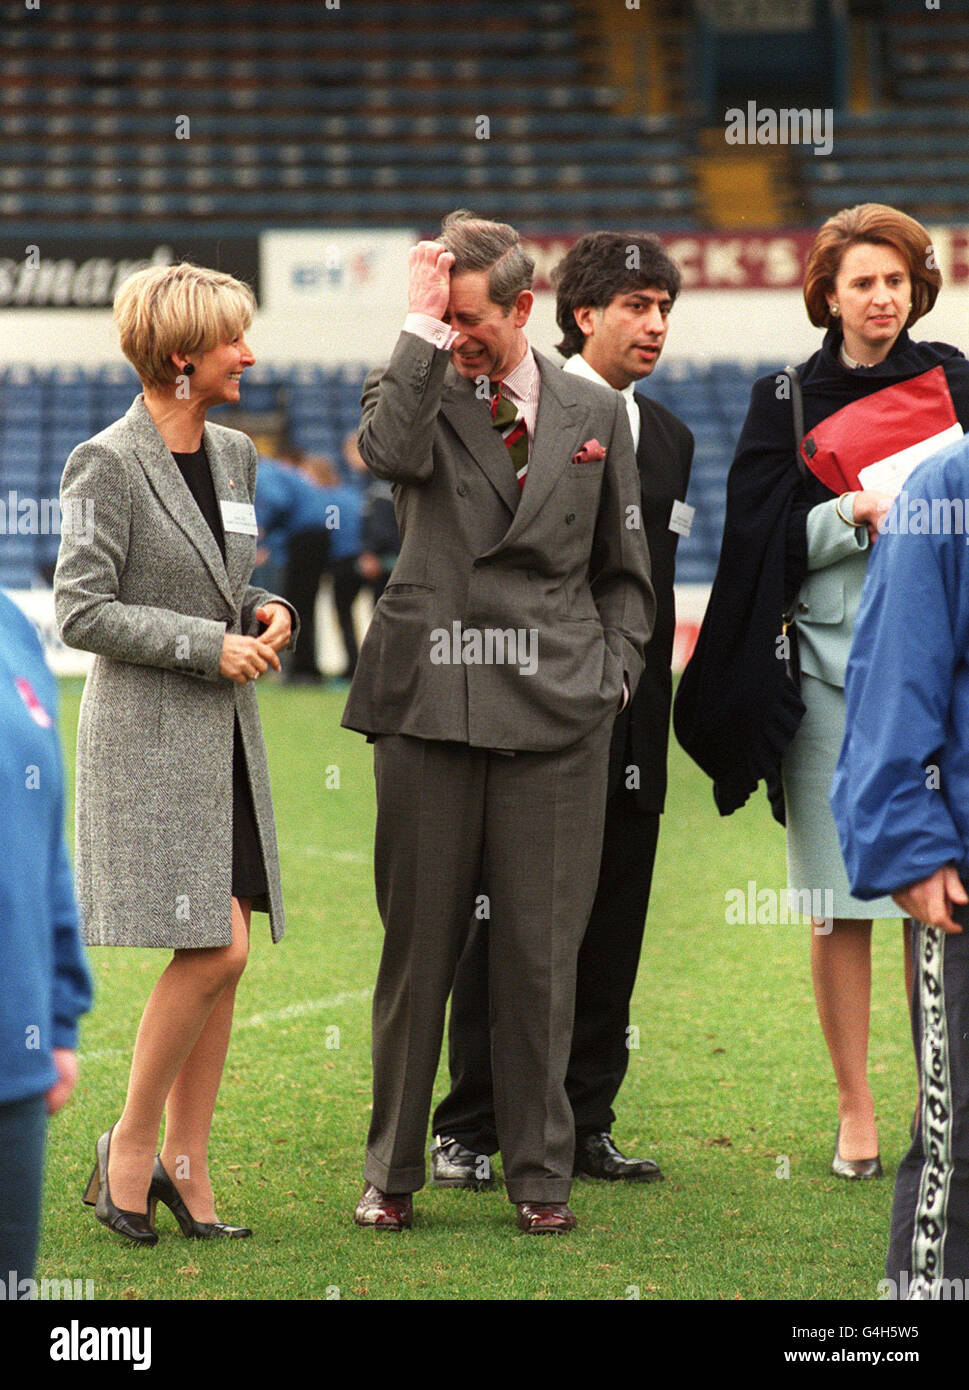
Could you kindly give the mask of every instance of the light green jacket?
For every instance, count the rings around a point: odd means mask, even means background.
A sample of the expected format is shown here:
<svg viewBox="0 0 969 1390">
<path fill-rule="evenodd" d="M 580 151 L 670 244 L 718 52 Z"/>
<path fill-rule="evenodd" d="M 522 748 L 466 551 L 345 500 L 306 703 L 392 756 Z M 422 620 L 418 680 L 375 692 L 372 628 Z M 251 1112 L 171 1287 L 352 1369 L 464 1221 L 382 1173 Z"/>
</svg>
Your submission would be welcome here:
<svg viewBox="0 0 969 1390">
<path fill-rule="evenodd" d="M 795 610 L 801 672 L 843 688 L 855 621 L 869 558 L 869 538 L 867 528 L 848 526 L 837 514 L 837 499 L 813 507 L 807 516 L 808 572 L 800 590 Z M 841 511 L 853 517 L 854 493 L 845 498 Z"/>
</svg>

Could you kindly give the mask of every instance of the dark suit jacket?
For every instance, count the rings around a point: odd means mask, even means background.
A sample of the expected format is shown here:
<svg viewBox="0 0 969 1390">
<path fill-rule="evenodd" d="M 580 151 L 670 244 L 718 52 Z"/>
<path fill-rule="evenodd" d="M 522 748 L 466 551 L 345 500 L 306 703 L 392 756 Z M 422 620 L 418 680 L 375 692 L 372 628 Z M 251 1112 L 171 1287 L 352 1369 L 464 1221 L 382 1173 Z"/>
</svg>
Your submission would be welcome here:
<svg viewBox="0 0 969 1390">
<path fill-rule="evenodd" d="M 505 750 L 548 751 L 564 748 L 586 736 L 619 707 L 624 678 L 632 692 L 639 681 L 655 609 L 643 526 L 630 524 L 640 493 L 625 404 L 613 391 L 568 374 L 536 353 L 541 379 L 539 407 L 526 484 L 521 495 L 510 458 L 473 383 L 450 367 L 448 353 L 404 331 L 385 372 L 372 374 L 365 383 L 359 449 L 372 472 L 392 481 L 401 539 L 401 552 L 364 640 L 342 724 L 370 735 L 397 733 Z M 440 638 L 457 628 L 537 639 L 534 671 L 509 661 L 442 660 Z M 576 463 L 573 457 L 593 438 L 605 451 L 605 459 Z"/>
<path fill-rule="evenodd" d="M 634 698 L 616 720 L 610 754 L 610 795 L 625 784 L 627 766 L 637 765 L 641 772 L 636 798 L 640 810 L 661 813 L 664 807 L 667 779 L 667 757 L 672 685 L 670 666 L 675 630 L 674 593 L 674 566 L 678 534 L 668 529 L 673 501 L 686 499 L 694 444 L 690 430 L 670 411 L 637 392 L 635 397 L 642 419 L 636 458 L 641 480 L 643 514 L 651 564 L 651 577 L 657 605 L 654 630 L 646 651 L 644 671 Z"/>
</svg>

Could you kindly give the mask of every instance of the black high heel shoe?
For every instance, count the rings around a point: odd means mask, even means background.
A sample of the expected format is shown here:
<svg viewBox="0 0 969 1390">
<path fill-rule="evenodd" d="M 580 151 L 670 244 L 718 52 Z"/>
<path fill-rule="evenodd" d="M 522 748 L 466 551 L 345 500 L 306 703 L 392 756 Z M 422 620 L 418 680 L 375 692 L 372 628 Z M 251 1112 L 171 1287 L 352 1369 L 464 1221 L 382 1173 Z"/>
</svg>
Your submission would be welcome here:
<svg viewBox="0 0 969 1390">
<path fill-rule="evenodd" d="M 848 1160 L 841 1157 L 840 1152 L 840 1124 L 836 1138 L 834 1157 L 830 1170 L 837 1176 L 851 1180 L 882 1178 L 883 1172 L 879 1153 L 873 1158 L 857 1160 Z"/>
<path fill-rule="evenodd" d="M 250 1228 L 230 1225 L 220 1222 L 200 1222 L 194 1219 L 163 1166 L 159 1154 L 155 1160 L 149 1197 L 153 1214 L 158 1200 L 167 1206 L 177 1221 L 183 1237 L 200 1239 L 229 1238 L 244 1238 L 253 1235 Z"/>
<path fill-rule="evenodd" d="M 112 1200 L 108 1182 L 108 1164 L 112 1129 L 104 1133 L 97 1142 L 96 1149 L 97 1161 L 82 1198 L 85 1204 L 94 1206 L 96 1218 L 109 1228 L 125 1238 L 139 1245 L 152 1246 L 157 1244 L 158 1238 L 147 1212 L 140 1213 L 119 1209 Z"/>
</svg>

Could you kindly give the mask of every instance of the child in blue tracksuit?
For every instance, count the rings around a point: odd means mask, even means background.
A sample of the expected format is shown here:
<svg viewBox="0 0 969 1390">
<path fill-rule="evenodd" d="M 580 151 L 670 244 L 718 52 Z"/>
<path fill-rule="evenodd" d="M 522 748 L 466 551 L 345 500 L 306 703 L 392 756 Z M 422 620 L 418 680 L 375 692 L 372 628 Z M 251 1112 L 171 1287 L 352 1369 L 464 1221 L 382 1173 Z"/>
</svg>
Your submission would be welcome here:
<svg viewBox="0 0 969 1390">
<path fill-rule="evenodd" d="M 32 625 L 11 600 L 0 592 L 0 1278 L 9 1290 L 32 1278 L 37 1245 L 46 1118 L 64 1102 L 74 1083 L 77 1018 L 91 1006 L 91 982 L 80 941 L 72 875 L 64 838 L 64 786 L 57 727 L 57 688 Z"/>
<path fill-rule="evenodd" d="M 952 1297 L 953 1286 L 969 1297 L 969 933 L 962 930 L 969 883 L 969 439 L 963 439 L 926 461 L 909 477 L 873 547 L 846 677 L 847 727 L 831 798 L 852 891 L 864 900 L 890 893 L 914 919 L 916 972 L 913 1023 L 922 1097 L 913 1144 L 898 1169 L 887 1268 L 899 1298 Z"/>
</svg>

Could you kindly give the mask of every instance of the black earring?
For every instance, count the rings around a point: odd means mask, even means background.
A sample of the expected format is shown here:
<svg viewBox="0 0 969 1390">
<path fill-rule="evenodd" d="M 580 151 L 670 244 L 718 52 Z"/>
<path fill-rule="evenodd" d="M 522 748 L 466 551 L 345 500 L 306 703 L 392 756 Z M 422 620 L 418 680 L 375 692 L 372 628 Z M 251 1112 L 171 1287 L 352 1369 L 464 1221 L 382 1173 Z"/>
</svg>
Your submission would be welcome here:
<svg viewBox="0 0 969 1390">
<path fill-rule="evenodd" d="M 195 370 L 195 365 L 189 362 L 184 365 L 183 374 L 187 376 L 191 376 Z"/>
</svg>

